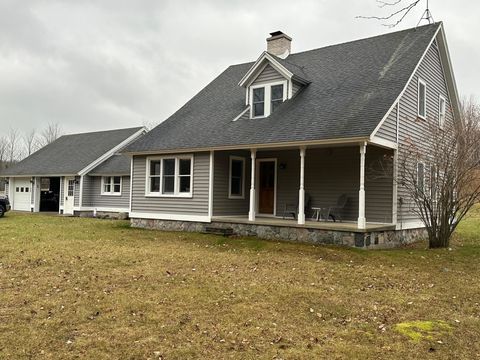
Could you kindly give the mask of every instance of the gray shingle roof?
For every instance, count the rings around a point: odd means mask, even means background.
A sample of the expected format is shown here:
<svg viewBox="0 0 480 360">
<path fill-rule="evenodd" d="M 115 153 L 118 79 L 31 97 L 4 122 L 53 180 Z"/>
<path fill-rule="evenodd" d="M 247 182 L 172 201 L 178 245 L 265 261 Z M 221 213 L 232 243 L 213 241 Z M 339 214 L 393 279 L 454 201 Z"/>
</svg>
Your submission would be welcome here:
<svg viewBox="0 0 480 360">
<path fill-rule="evenodd" d="M 24 175 L 28 176 L 41 175 L 71 175 L 76 174 L 97 159 L 142 129 L 141 127 L 131 128 L 78 134 L 66 135 L 61 137 L 10 168 L 2 170 L 1 175 L 6 176 Z"/>
<path fill-rule="evenodd" d="M 174 114 L 143 137 L 126 148 L 127 152 L 152 152 L 168 150 L 259 144 L 311 140 L 319 140 L 369 136 L 400 94 L 440 25 L 439 23 L 420 27 L 299 53 L 291 54 L 285 61 L 303 72 L 310 83 L 292 99 L 281 105 L 270 117 L 263 119 L 242 119 L 232 122 L 245 108 L 245 89 L 236 85 L 254 63 L 239 64 L 229 67 Z"/>
<path fill-rule="evenodd" d="M 94 176 L 111 175 L 130 175 L 131 165 L 131 161 L 130 156 L 125 155 L 121 154 L 115 154 L 88 173 L 88 175 Z"/>
</svg>

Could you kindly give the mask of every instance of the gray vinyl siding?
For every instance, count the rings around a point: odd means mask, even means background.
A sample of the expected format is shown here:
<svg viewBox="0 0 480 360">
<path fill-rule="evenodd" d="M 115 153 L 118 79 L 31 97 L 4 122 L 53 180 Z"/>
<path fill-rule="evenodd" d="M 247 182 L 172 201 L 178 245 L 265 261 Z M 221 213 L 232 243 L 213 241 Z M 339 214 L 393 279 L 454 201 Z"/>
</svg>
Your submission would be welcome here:
<svg viewBox="0 0 480 360">
<path fill-rule="evenodd" d="M 453 114 L 442 67 L 436 42 L 434 42 L 413 77 L 400 101 L 399 147 L 399 161 L 402 161 L 408 148 L 408 145 L 411 141 L 428 155 L 428 144 L 426 144 L 425 134 L 429 132 L 429 125 L 438 126 L 438 107 L 439 95 L 445 96 L 446 102 L 446 122 L 452 124 L 453 122 Z M 398 221 L 402 222 L 419 220 L 412 210 L 415 206 L 407 191 L 399 180 L 398 187 Z M 421 120 L 417 118 L 417 88 L 419 77 L 427 83 L 427 120 Z M 429 171 L 427 166 L 425 173 L 427 185 Z M 403 204 L 399 203 L 402 198 Z"/>
<path fill-rule="evenodd" d="M 4 192 L 6 196 L 9 196 L 9 184 L 5 182 L 5 185 Z M 8 181 L 11 181 L 11 178 L 8 178 Z"/>
<path fill-rule="evenodd" d="M 295 82 L 292 82 L 293 86 L 292 92 L 292 96 L 295 96 L 298 91 L 302 88 L 302 85 L 299 84 Z"/>
<path fill-rule="evenodd" d="M 123 176 L 122 178 L 121 195 L 101 195 L 101 182 L 102 176 L 85 176 L 83 186 L 83 197 L 82 206 L 87 207 L 119 208 L 124 209 L 129 209 L 130 189 L 130 176 Z"/>
<path fill-rule="evenodd" d="M 383 139 L 388 140 L 393 142 L 397 142 L 397 106 L 395 106 L 389 114 L 385 121 L 379 129 L 375 136 L 377 136 Z"/>
<path fill-rule="evenodd" d="M 148 213 L 155 214 L 207 216 L 208 212 L 209 184 L 209 173 L 210 155 L 208 152 L 194 153 L 193 180 L 193 198 L 165 197 L 149 197 L 145 196 L 146 184 L 146 156 L 135 156 L 133 159 L 132 202 L 132 212 Z"/>
<path fill-rule="evenodd" d="M 60 197 L 59 206 L 63 207 L 64 203 L 64 189 L 65 179 L 64 177 L 60 177 L 60 192 L 59 199 Z"/>
<path fill-rule="evenodd" d="M 367 146 L 365 169 L 365 206 L 366 218 L 368 222 L 392 223 L 393 219 L 392 215 L 393 209 L 393 169 L 389 167 L 385 168 L 385 157 L 393 160 L 393 150 L 388 150 L 373 146 Z"/>
<path fill-rule="evenodd" d="M 272 65 L 267 65 L 265 68 L 258 76 L 252 84 L 252 85 L 256 85 L 260 84 L 273 82 L 276 81 L 284 80 L 286 79 L 271 66 Z"/>
<path fill-rule="evenodd" d="M 76 181 L 74 187 L 74 206 L 79 206 L 80 204 L 80 178 L 81 177 L 77 176 L 75 178 Z"/>
<path fill-rule="evenodd" d="M 347 195 L 348 201 L 342 214 L 344 220 L 356 221 L 358 217 L 359 172 L 360 160 L 359 147 L 339 147 L 324 149 L 307 149 L 305 161 L 305 191 L 310 197 L 312 207 L 326 207 L 335 205 L 339 197 L 343 194 Z M 369 222 L 392 223 L 393 176 L 389 174 L 381 174 L 384 176 L 372 176 L 370 169 L 386 154 L 392 155 L 390 151 L 371 146 L 367 148 L 366 163 L 366 181 L 365 185 L 366 197 L 366 217 Z M 285 208 L 285 204 L 298 204 L 298 198 L 300 166 L 300 159 L 299 150 L 286 150 L 286 151 L 257 152 L 257 158 L 277 158 L 277 197 L 276 212 L 277 216 L 282 216 Z M 282 163 L 284 169 L 279 168 Z"/>
<path fill-rule="evenodd" d="M 348 197 L 348 202 L 342 214 L 343 220 L 356 220 L 358 216 L 359 165 L 359 152 L 352 148 L 332 148 L 330 149 L 307 149 L 305 161 L 305 193 L 310 196 L 312 207 L 326 207 L 335 205 L 339 196 L 345 193 Z M 276 209 L 278 216 L 282 216 L 285 208 L 285 204 L 294 204 L 298 203 L 300 164 L 299 149 L 279 152 L 258 153 L 258 158 L 277 158 L 277 166 L 285 165 L 284 169 L 277 168 L 277 200 Z"/>
<path fill-rule="evenodd" d="M 251 172 L 251 161 L 250 152 L 246 151 L 231 151 L 227 152 L 215 152 L 214 157 L 214 173 L 213 216 L 238 215 L 244 215 L 248 214 L 249 208 L 249 199 Z M 244 199 L 229 199 L 229 186 L 230 156 L 244 157 L 245 161 L 245 176 Z"/>
</svg>

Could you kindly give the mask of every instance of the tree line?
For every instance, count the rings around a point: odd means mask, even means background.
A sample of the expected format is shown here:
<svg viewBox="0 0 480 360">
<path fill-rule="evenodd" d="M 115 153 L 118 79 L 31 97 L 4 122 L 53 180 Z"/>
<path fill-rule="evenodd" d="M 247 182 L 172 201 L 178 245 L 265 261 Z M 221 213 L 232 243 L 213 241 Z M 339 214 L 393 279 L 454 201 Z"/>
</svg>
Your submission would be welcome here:
<svg viewBox="0 0 480 360">
<path fill-rule="evenodd" d="M 6 135 L 0 137 L 0 169 L 5 168 L 29 156 L 38 150 L 54 141 L 62 135 L 62 131 L 61 126 L 57 123 L 50 123 L 45 128 L 38 132 L 34 129 L 24 132 L 19 131 L 18 128 L 10 127 Z"/>
</svg>

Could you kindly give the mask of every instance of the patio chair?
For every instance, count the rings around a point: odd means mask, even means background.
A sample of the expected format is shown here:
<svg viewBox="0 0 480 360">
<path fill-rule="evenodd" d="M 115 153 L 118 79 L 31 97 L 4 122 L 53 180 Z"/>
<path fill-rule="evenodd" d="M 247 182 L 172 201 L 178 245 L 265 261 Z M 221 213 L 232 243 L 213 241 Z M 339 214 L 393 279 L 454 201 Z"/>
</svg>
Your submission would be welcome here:
<svg viewBox="0 0 480 360">
<path fill-rule="evenodd" d="M 299 206 L 299 202 L 297 198 L 297 202 L 295 204 L 291 203 L 286 203 L 284 206 L 283 219 L 285 219 L 287 215 L 288 217 L 292 215 L 293 219 L 297 219 L 297 217 Z M 311 206 L 311 198 L 309 194 L 305 192 L 305 207 L 304 209 L 305 215 L 306 218 L 310 212 Z"/>
<path fill-rule="evenodd" d="M 342 213 L 345 208 L 348 201 L 348 198 L 346 194 L 341 194 L 337 200 L 337 201 L 336 205 L 332 206 L 329 207 L 328 214 L 328 218 L 331 218 L 335 223 L 337 220 L 342 221 Z"/>
</svg>

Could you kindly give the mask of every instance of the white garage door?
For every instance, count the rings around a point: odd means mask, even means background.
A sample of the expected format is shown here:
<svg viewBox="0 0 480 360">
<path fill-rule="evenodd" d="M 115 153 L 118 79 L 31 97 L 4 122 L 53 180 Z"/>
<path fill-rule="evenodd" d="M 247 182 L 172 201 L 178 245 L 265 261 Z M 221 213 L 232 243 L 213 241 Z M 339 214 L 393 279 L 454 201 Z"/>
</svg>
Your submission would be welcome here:
<svg viewBox="0 0 480 360">
<path fill-rule="evenodd" d="M 30 211 L 31 209 L 30 205 L 31 199 L 31 193 L 32 187 L 29 178 L 18 178 L 14 180 L 13 189 L 13 209 L 20 211 Z"/>
</svg>

